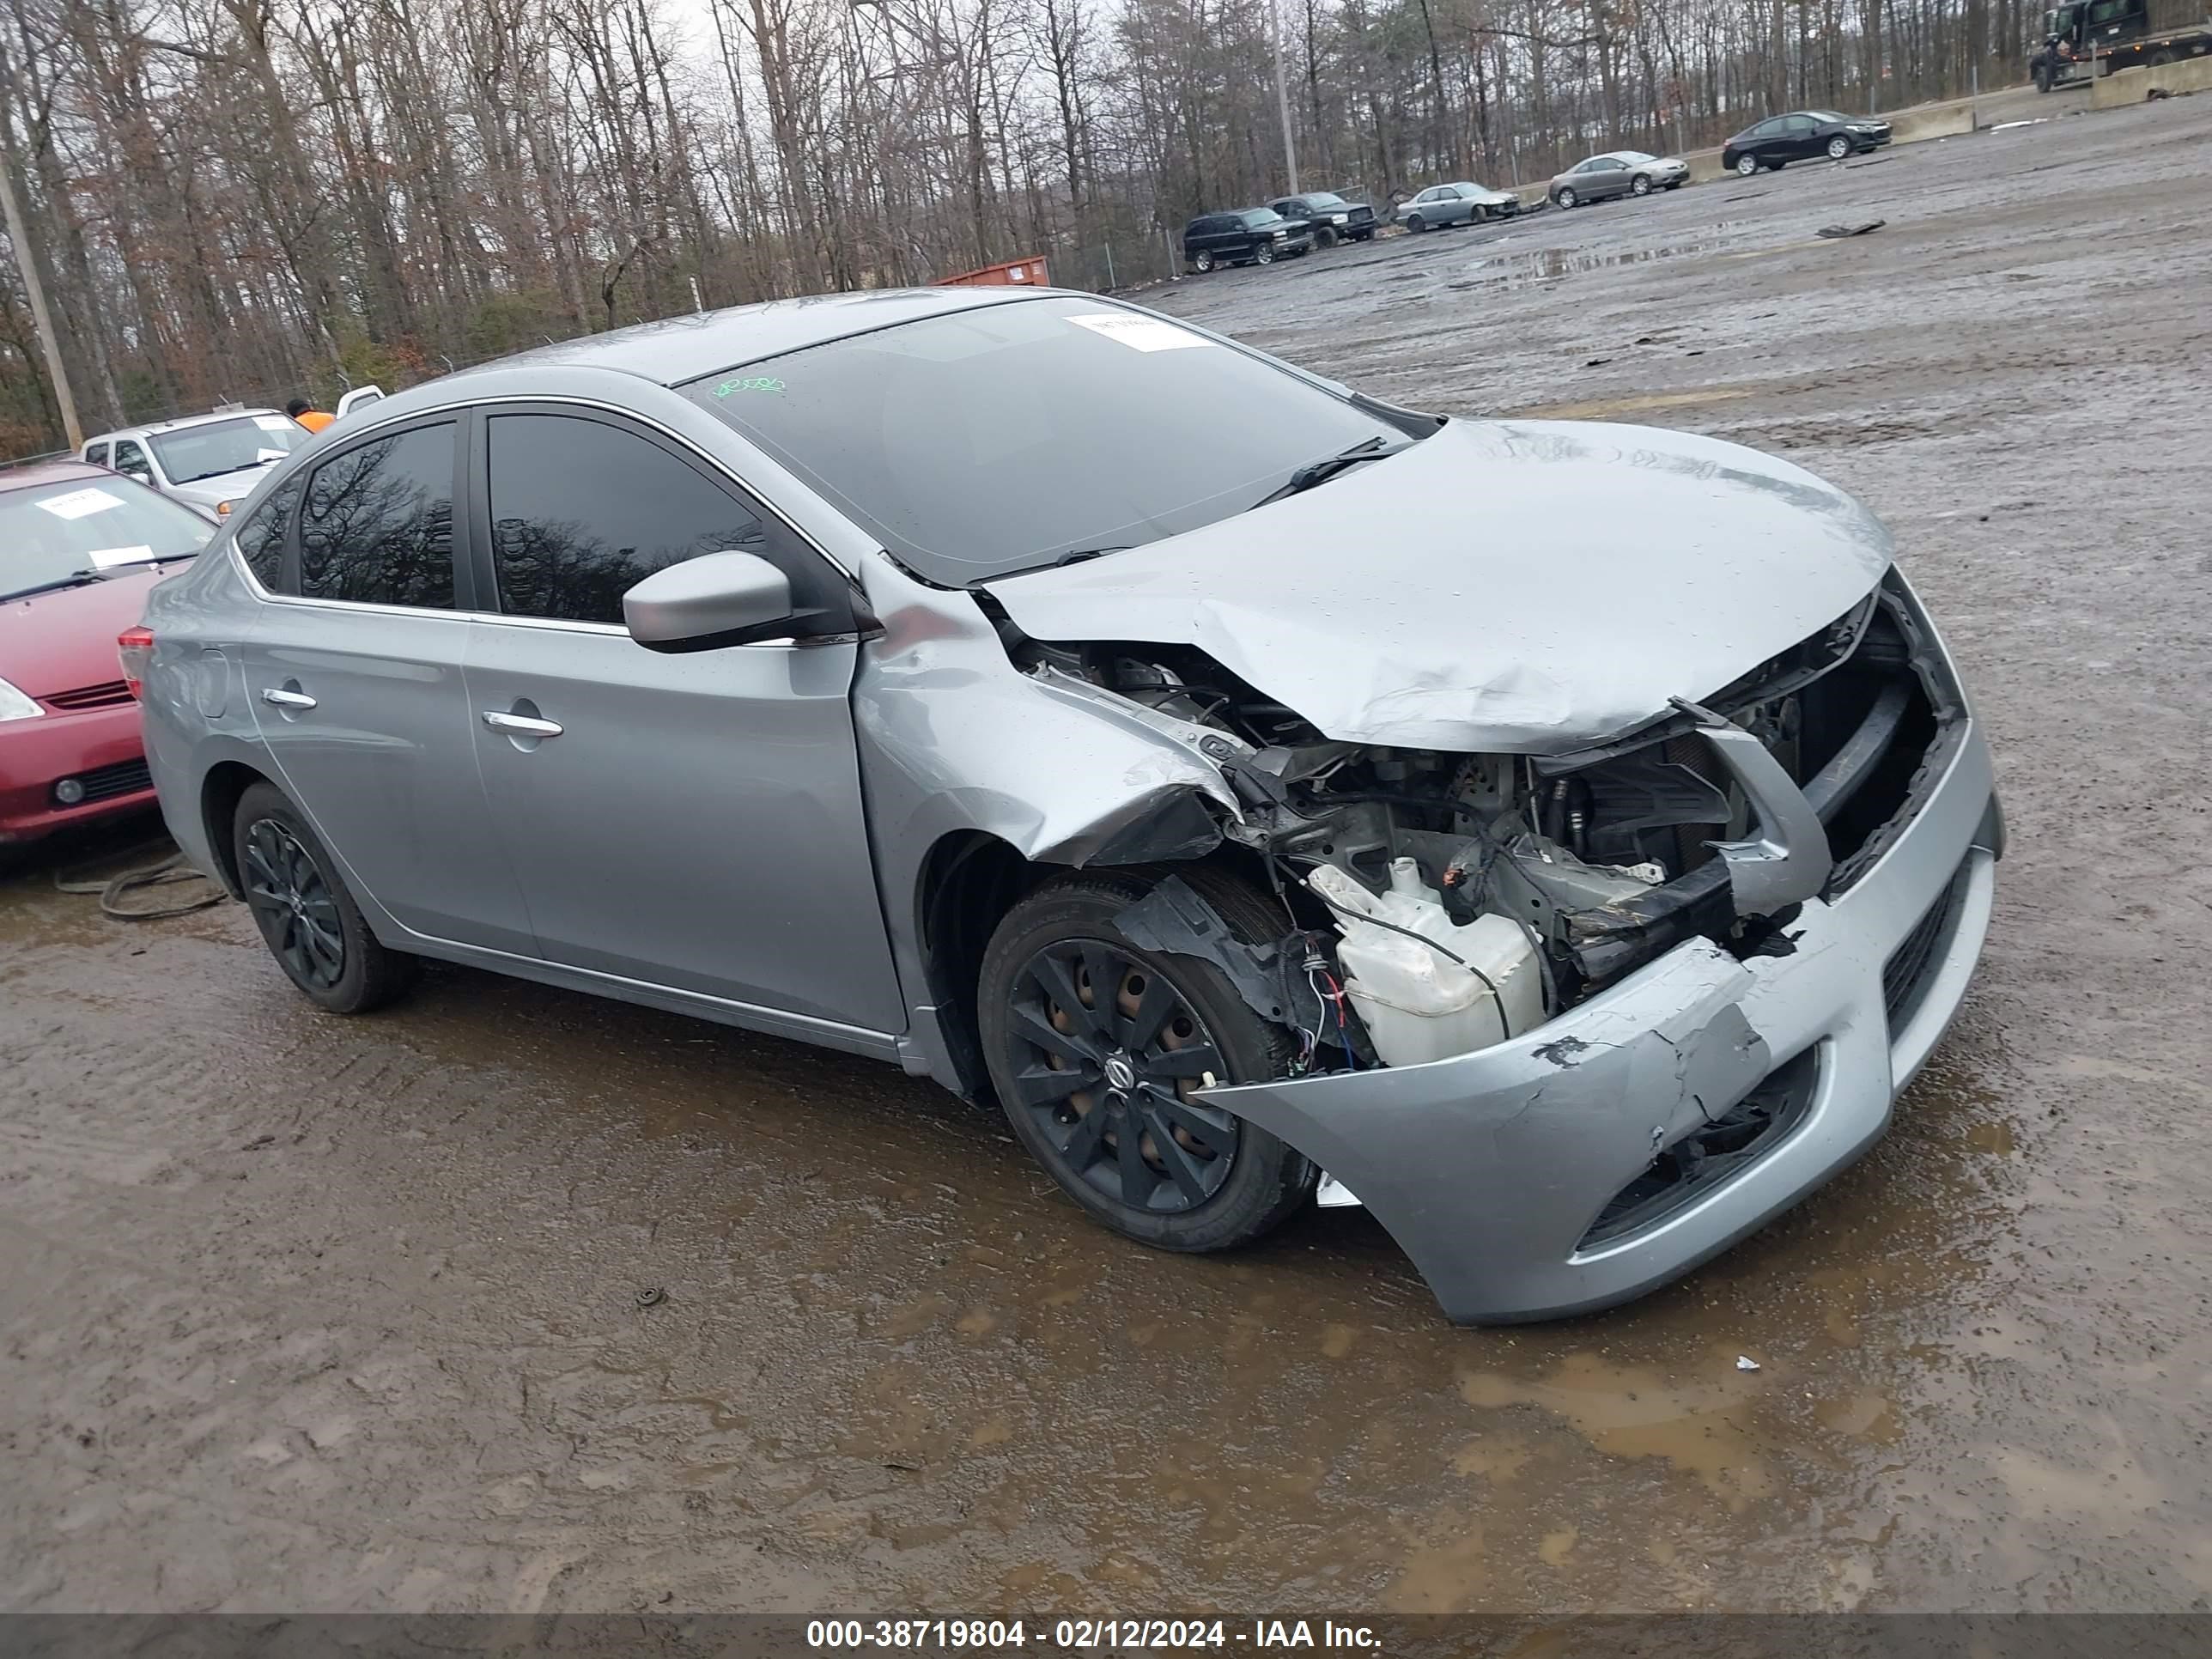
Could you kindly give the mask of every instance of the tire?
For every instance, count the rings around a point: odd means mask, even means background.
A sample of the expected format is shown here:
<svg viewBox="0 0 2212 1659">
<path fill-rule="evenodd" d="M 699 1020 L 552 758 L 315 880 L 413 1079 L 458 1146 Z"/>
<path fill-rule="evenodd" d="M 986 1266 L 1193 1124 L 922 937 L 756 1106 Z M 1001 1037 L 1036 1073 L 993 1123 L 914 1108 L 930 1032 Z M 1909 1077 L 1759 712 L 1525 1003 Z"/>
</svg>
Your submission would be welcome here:
<svg viewBox="0 0 2212 1659">
<path fill-rule="evenodd" d="M 250 912 L 278 964 L 298 989 L 327 1012 L 348 1015 L 365 1013 L 390 1003 L 412 985 L 419 969 L 418 958 L 385 948 L 370 932 L 327 850 L 301 811 L 274 785 L 260 781 L 244 791 L 231 826 L 234 854 Z"/>
<path fill-rule="evenodd" d="M 1255 264 L 1263 266 L 1271 264 L 1274 258 L 1274 252 L 1272 247 L 1263 246 L 1255 249 L 1252 255 L 1252 262 Z"/>
<path fill-rule="evenodd" d="M 1575 191 L 1571 188 L 1565 188 L 1559 191 L 1556 198 L 1558 206 L 1564 210 L 1571 210 L 1577 206 L 1578 198 Z"/>
<path fill-rule="evenodd" d="M 1407 222 L 1407 228 L 1409 232 L 1418 234 L 1424 232 L 1428 228 L 1425 220 L 1419 215 L 1416 214 L 1409 216 Z"/>
<path fill-rule="evenodd" d="M 1194 255 L 1192 262 L 1194 270 L 1201 275 L 1210 272 L 1215 268 L 1215 258 L 1210 251 L 1201 251 Z"/>
<path fill-rule="evenodd" d="M 1632 194 L 1639 198 L 1646 196 L 1650 192 L 1652 187 L 1649 177 L 1639 173 L 1634 177 L 1632 185 Z"/>
<path fill-rule="evenodd" d="M 979 1028 L 992 1082 L 1016 1136 L 1077 1204 L 1103 1225 L 1153 1248 L 1194 1254 L 1232 1249 L 1262 1237 L 1308 1199 L 1318 1173 L 1309 1161 L 1270 1134 L 1219 1109 L 1186 1104 L 1185 1091 L 1202 1085 L 1186 1073 L 1213 1068 L 1188 1050 L 1210 1045 L 1224 1081 L 1280 1077 L 1296 1052 L 1290 1031 L 1258 1017 L 1212 963 L 1182 956 L 1157 957 L 1127 943 L 1114 923 L 1122 908 L 1151 890 L 1153 878 L 1119 871 L 1073 874 L 1048 882 L 1014 905 L 994 932 L 978 979 Z M 1279 937 L 1283 925 L 1255 888 L 1188 866 L 1176 872 L 1206 898 L 1237 937 L 1253 944 Z M 1103 1028 L 1091 1023 L 1091 965 L 1117 976 L 1115 1011 Z M 1108 1065 L 1116 1057 L 1139 1069 L 1128 1093 L 1107 1092 Z M 1060 1071 L 1096 1078 L 1094 1087 L 1066 1089 L 1056 1081 Z M 1131 1042 L 1149 1008 L 1158 1036 Z M 1173 1170 L 1158 1145 L 1163 1127 L 1176 1154 Z M 1122 1144 L 1130 1127 L 1140 1131 L 1133 1155 Z M 1146 1183 L 1139 1202 L 1127 1199 L 1133 1180 Z M 1105 1061 L 1080 1058 L 1085 1050 L 1104 1052 Z M 1073 1014 L 1056 999 L 1074 996 Z"/>
<path fill-rule="evenodd" d="M 1336 246 L 1340 239 L 1337 232 L 1333 226 L 1322 226 L 1316 230 L 1314 245 L 1319 249 L 1327 250 Z"/>
<path fill-rule="evenodd" d="M 1853 147 L 1849 139 L 1840 134 L 1832 137 L 1826 147 L 1826 153 L 1832 161 L 1840 162 L 1851 154 Z"/>
<path fill-rule="evenodd" d="M 1746 154 L 1739 156 L 1734 163 L 1734 170 L 1740 177 L 1753 178 L 1759 170 L 1759 164 L 1755 155 Z"/>
<path fill-rule="evenodd" d="M 2032 78 L 2039 94 L 2047 94 L 2051 91 L 2053 83 L 2051 72 L 2048 67 L 2039 63 L 2033 68 Z"/>
</svg>

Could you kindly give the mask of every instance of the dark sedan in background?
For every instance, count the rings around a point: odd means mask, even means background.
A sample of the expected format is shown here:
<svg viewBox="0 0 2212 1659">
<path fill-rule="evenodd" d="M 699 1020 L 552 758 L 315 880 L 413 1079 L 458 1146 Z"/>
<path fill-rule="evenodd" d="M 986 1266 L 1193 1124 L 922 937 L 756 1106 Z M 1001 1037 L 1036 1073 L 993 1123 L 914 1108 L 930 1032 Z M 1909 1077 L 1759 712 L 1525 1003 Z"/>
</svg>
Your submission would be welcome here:
<svg viewBox="0 0 2212 1659">
<path fill-rule="evenodd" d="M 1287 218 L 1272 208 L 1261 207 L 1199 216 L 1188 224 L 1182 238 L 1184 258 L 1192 270 L 1202 273 L 1228 264 L 1268 264 L 1279 257 L 1305 253 L 1314 246 L 1313 227 L 1305 221 Z"/>
<path fill-rule="evenodd" d="M 1749 177 L 1763 168 L 1777 170 L 1794 161 L 1822 157 L 1837 161 L 1890 143 L 1892 134 L 1890 124 L 1867 117 L 1846 115 L 1834 111 L 1807 110 L 1772 117 L 1741 131 L 1726 141 L 1722 154 L 1723 168 Z"/>
</svg>

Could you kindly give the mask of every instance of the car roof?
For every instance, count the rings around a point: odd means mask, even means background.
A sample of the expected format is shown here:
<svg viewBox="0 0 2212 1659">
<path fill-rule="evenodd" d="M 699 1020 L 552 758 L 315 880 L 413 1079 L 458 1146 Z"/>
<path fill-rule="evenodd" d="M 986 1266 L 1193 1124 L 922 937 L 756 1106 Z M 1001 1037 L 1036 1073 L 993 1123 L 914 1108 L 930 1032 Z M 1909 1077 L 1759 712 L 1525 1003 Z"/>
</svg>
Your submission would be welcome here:
<svg viewBox="0 0 2212 1659">
<path fill-rule="evenodd" d="M 258 416 L 283 416 L 284 411 L 274 408 L 244 406 L 108 430 L 87 436 L 86 443 L 161 434 L 206 424 Z"/>
<path fill-rule="evenodd" d="M 35 462 L 0 470 L 0 493 L 48 484 L 85 479 L 109 479 L 118 476 L 92 464 L 73 459 Z"/>
<path fill-rule="evenodd" d="M 613 368 L 666 386 L 804 348 L 910 321 L 1047 295 L 1085 297 L 1065 289 L 963 287 L 869 290 L 775 301 L 653 321 L 537 348 L 447 376 L 443 385 L 489 370 L 521 367 L 570 366 Z"/>
</svg>

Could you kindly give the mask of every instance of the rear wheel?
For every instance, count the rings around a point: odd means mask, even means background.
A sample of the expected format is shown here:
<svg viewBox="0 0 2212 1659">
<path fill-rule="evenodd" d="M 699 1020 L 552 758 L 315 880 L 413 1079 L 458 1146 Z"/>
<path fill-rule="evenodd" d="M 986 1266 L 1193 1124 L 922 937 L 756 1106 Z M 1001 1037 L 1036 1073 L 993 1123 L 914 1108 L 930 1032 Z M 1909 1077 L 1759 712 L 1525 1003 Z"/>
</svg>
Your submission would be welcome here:
<svg viewBox="0 0 2212 1659">
<path fill-rule="evenodd" d="M 1204 274 L 1211 271 L 1214 268 L 1215 263 L 1214 256 L 1208 251 L 1200 251 L 1194 255 L 1193 261 L 1194 269 L 1200 274 Z"/>
<path fill-rule="evenodd" d="M 1841 161 L 1851 153 L 1852 146 L 1849 139 L 1839 134 L 1831 137 L 1826 147 L 1826 152 L 1831 160 Z"/>
<path fill-rule="evenodd" d="M 1262 1129 L 1193 1097 L 1212 1081 L 1251 1081 L 1282 1075 L 1295 1051 L 1288 1030 L 1259 1018 L 1213 964 L 1183 956 L 1157 956 L 1130 944 L 1115 926 L 1120 911 L 1149 890 L 1150 881 L 1124 872 L 1073 875 L 1051 882 L 1016 904 L 995 930 L 979 976 L 979 1026 L 993 1083 L 1016 1135 L 1081 1208 L 1108 1226 L 1158 1249 L 1202 1253 L 1244 1244 L 1268 1232 L 1308 1197 L 1316 1172 L 1308 1161 Z M 1205 880 L 1204 894 L 1238 937 L 1255 943 L 1275 937 L 1281 926 L 1253 889 L 1217 879 Z"/>
<path fill-rule="evenodd" d="M 370 932 L 325 847 L 298 808 L 275 786 L 262 781 L 247 788 L 239 801 L 233 822 L 234 854 L 247 905 L 272 955 L 298 989 L 330 1012 L 364 1013 L 392 1001 L 411 984 L 418 967 L 417 959 L 385 948 Z"/>
</svg>

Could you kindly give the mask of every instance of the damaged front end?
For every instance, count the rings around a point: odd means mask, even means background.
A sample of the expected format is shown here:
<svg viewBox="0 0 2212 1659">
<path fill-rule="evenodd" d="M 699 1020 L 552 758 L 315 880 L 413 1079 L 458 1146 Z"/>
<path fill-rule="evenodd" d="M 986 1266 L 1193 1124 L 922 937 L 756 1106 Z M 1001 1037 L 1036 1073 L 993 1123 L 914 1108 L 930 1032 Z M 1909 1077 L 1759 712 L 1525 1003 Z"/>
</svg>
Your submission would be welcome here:
<svg viewBox="0 0 2212 1659">
<path fill-rule="evenodd" d="M 994 611 L 1008 657 L 1038 687 L 1153 730 L 1209 763 L 1221 787 L 1164 791 L 1071 862 L 1129 863 L 1240 857 L 1282 898 L 1285 933 L 1270 946 L 1239 942 L 1190 886 L 1170 876 L 1119 921 L 1139 947 L 1213 961 L 1256 1012 L 1297 1033 L 1297 1058 L 1284 1078 L 1212 1090 L 1206 1097 L 1277 1134 L 1328 1170 L 1322 1201 L 1365 1202 L 1407 1249 L 1455 1320 L 1537 1317 L 1625 1299 L 1719 1249 L 1869 1144 L 1962 988 L 1987 917 L 1988 866 L 2000 849 L 1987 763 L 1947 659 L 1906 584 L 1893 569 L 1859 605 L 1730 684 L 1604 740 L 1549 754 L 1468 754 L 1334 740 L 1188 644 L 1036 641 Z M 1903 842 L 1920 842 L 1871 902 L 1853 893 Z"/>
</svg>

